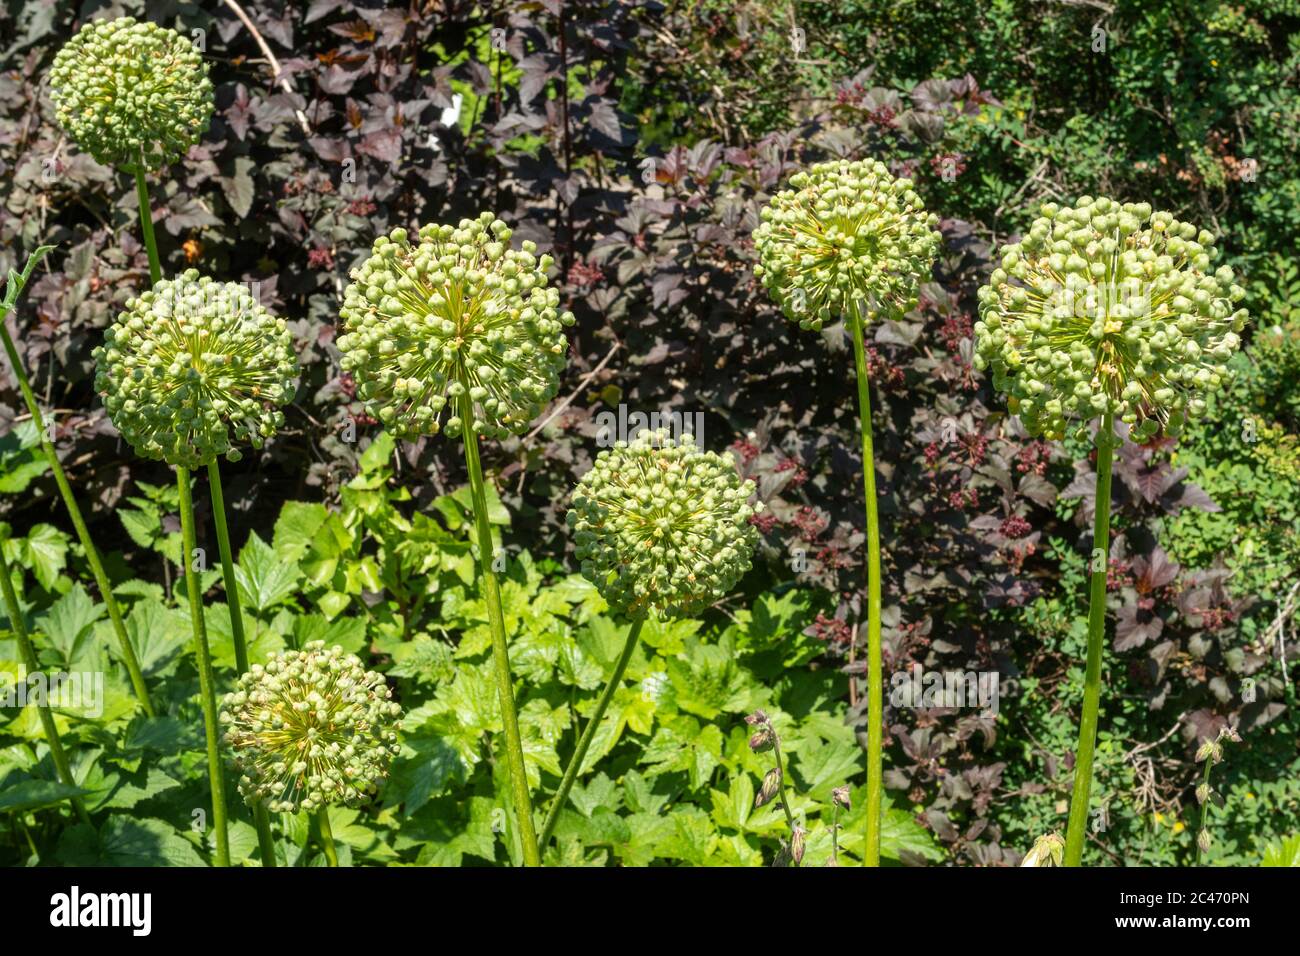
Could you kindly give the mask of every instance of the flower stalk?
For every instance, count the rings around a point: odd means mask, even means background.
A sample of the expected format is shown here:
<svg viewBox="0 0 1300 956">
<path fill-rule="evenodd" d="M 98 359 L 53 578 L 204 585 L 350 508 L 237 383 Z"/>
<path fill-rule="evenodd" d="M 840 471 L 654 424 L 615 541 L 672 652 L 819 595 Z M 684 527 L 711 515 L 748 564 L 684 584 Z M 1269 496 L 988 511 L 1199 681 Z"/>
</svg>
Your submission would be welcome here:
<svg viewBox="0 0 1300 956">
<path fill-rule="evenodd" d="M 1095 748 L 1101 685 L 1101 669 L 1105 632 L 1106 589 L 1109 560 L 1109 538 L 1113 451 L 1116 441 L 1111 413 L 1103 416 L 1097 438 L 1097 482 L 1095 490 L 1093 544 L 1091 564 L 1087 649 L 1083 702 L 1076 753 L 1075 773 L 1065 846 L 1065 866 L 1080 866 L 1086 832 Z"/>
<path fill-rule="evenodd" d="M 849 315 L 854 346 L 863 468 L 863 479 L 867 545 L 867 672 L 868 680 L 866 709 L 868 717 L 867 789 L 866 796 L 866 840 L 864 846 L 864 866 L 879 866 L 880 850 L 880 832 L 883 809 L 883 688 L 881 634 L 881 562 L 873 447 L 869 373 L 865 353 L 863 307 L 858 301 Z"/>
<path fill-rule="evenodd" d="M 236 677 L 242 676 L 250 667 L 240 598 L 228 528 L 222 481 L 218 462 L 214 460 L 208 464 L 209 485 L 231 626 L 236 663 Z M 268 810 L 259 801 L 252 806 L 262 863 L 266 867 L 276 867 L 275 845 Z"/>
<path fill-rule="evenodd" d="M 525 866 L 540 866 L 540 854 L 534 823 L 511 675 L 500 589 L 492 564 L 493 549 L 473 408 L 469 393 L 464 393 L 461 402 L 461 416 L 463 421 L 465 458 L 470 480 L 479 563 L 493 646 L 494 673 L 502 715 L 511 791 Z"/>
<path fill-rule="evenodd" d="M 560 813 L 584 762 L 587 753 L 605 713 L 616 692 L 621 685 L 624 674 L 636 648 L 646 617 L 641 615 L 633 620 L 613 672 L 603 691 L 587 723 L 565 770 L 540 834 L 538 846 L 545 847 L 554 831 Z"/>
<path fill-rule="evenodd" d="M 230 866 L 230 861 L 223 771 L 218 738 L 215 683 L 199 581 L 193 558 L 196 538 L 190 469 L 182 465 L 176 465 L 179 496 L 182 537 L 182 557 L 200 687 L 200 691 L 216 847 L 215 858 L 217 866 Z"/>
</svg>

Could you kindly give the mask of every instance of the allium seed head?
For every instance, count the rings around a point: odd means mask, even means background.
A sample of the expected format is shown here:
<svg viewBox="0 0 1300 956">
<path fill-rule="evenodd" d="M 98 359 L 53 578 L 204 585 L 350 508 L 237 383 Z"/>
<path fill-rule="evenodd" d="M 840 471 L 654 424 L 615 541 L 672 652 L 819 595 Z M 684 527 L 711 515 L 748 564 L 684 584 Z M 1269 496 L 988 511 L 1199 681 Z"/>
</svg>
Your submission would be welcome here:
<svg viewBox="0 0 1300 956">
<path fill-rule="evenodd" d="M 340 313 L 344 332 L 338 338 L 342 368 L 353 375 L 368 411 L 396 436 L 411 439 L 444 431 L 454 438 L 462 432 L 461 403 L 467 395 L 474 407 L 476 433 L 499 438 L 522 432 L 556 393 L 568 346 L 562 327 L 573 324 L 572 313 L 558 311 L 559 291 L 546 287 L 550 256 L 536 257 L 534 244 L 526 240 L 519 251 L 510 248 L 511 228 L 488 212 L 477 219 L 422 227 L 414 243 L 401 227 L 375 241 L 372 254 L 352 275 Z"/>
<path fill-rule="evenodd" d="M 108 416 L 139 456 L 191 468 L 206 465 L 222 455 L 234 461 L 241 455 L 232 443 L 245 441 L 260 448 L 285 421 L 279 406 L 291 401 L 299 378 L 293 338 L 284 320 L 275 318 L 257 302 L 243 284 L 218 282 L 190 269 L 174 280 L 162 280 L 151 290 L 127 302 L 125 310 L 105 333 L 104 343 L 94 350 L 97 389 L 103 394 Z"/>
<path fill-rule="evenodd" d="M 860 304 L 869 310 L 906 311 L 915 300 L 918 284 L 929 272 L 940 245 L 935 216 L 926 212 L 909 179 L 895 179 L 883 164 L 874 160 L 838 160 L 815 165 L 792 176 L 787 190 L 777 193 L 761 212 L 761 222 L 753 236 L 759 261 L 754 271 L 787 316 L 806 329 L 818 329 Z"/>
<path fill-rule="evenodd" d="M 1083 197 L 1072 207 L 1046 203 L 1024 239 L 1003 249 L 1002 262 L 980 293 L 980 319 L 975 325 L 977 368 L 992 368 L 995 387 L 1009 395 L 1009 405 L 1032 434 L 1060 439 L 1071 419 L 1089 420 L 1108 412 L 1130 425 L 1135 440 L 1144 441 L 1162 430 L 1176 435 L 1187 420 L 1205 412 L 1205 394 L 1223 384 L 1229 374 L 1226 363 L 1238 346 L 1248 312 L 1233 305 L 1245 296 L 1228 266 L 1211 267 L 1216 252 L 1213 235 L 1166 212 L 1153 212 L 1149 204 Z"/>
<path fill-rule="evenodd" d="M 237 689 L 223 698 L 220 720 L 224 729 L 223 740 L 233 751 L 233 762 L 240 775 L 238 788 L 249 804 L 263 802 L 271 812 L 296 812 L 333 804 L 356 805 L 363 802 L 386 777 L 392 756 L 398 752 L 397 733 L 401 711 L 380 673 L 367 671 L 359 659 L 336 646 L 326 649 L 323 641 L 308 642 L 302 650 L 274 654 L 265 666 L 255 665 L 240 678 Z"/>
<path fill-rule="evenodd" d="M 758 535 L 749 520 L 763 505 L 750 504 L 754 483 L 740 479 L 731 456 L 702 451 L 690 440 L 676 442 L 662 430 L 642 432 L 631 444 L 621 442 L 601 453 L 575 490 L 567 517 L 584 575 L 593 582 L 611 607 L 635 617 L 650 610 L 691 616 L 727 593 L 747 570 Z"/>
<path fill-rule="evenodd" d="M 213 89 L 203 57 L 190 40 L 173 30 L 127 17 L 89 22 L 58 52 L 49 74 L 59 122 L 79 145 L 101 163 L 128 169 L 155 170 L 176 160 L 199 140 L 208 127 L 213 110 Z"/>
</svg>

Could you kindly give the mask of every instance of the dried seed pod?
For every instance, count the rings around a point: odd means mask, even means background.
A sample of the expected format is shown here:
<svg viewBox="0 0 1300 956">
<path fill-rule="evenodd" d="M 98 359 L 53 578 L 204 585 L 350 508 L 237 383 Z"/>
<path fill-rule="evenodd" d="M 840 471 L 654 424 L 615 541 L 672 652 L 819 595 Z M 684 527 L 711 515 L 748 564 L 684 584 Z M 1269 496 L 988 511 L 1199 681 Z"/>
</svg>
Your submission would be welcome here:
<svg viewBox="0 0 1300 956">
<path fill-rule="evenodd" d="M 129 170 L 154 170 L 177 160 L 207 131 L 213 110 L 213 89 L 202 55 L 189 39 L 170 29 L 129 17 L 90 21 L 57 53 L 49 74 L 58 120 L 75 141 L 99 162 Z"/>
<path fill-rule="evenodd" d="M 789 318 L 805 329 L 820 329 L 825 322 L 839 317 L 861 302 L 870 310 L 905 311 L 915 302 L 918 284 L 929 272 L 940 245 L 935 216 L 926 212 L 909 179 L 895 179 L 884 165 L 874 160 L 837 160 L 818 164 L 791 177 L 788 188 L 776 194 L 760 214 L 762 220 L 753 237 L 759 260 L 754 272 Z"/>
<path fill-rule="evenodd" d="M 1022 240 L 1004 248 L 1001 263 L 980 292 L 980 320 L 975 324 L 976 368 L 992 368 L 995 387 L 1008 394 L 1009 406 L 1032 434 L 1061 439 L 1071 419 L 1089 420 L 1108 412 L 1130 425 L 1135 440 L 1145 441 L 1161 431 L 1176 435 L 1187 421 L 1205 412 L 1205 395 L 1221 386 L 1229 376 L 1226 363 L 1239 346 L 1248 312 L 1233 305 L 1245 296 L 1228 266 L 1210 268 L 1217 251 L 1212 234 L 1143 203 L 1121 203 L 1105 198 L 1081 197 L 1073 207 L 1047 203 Z"/>
<path fill-rule="evenodd" d="M 800 865 L 803 859 L 805 851 L 806 835 L 806 831 L 804 827 L 796 824 L 793 829 L 790 844 L 790 855 L 793 861 L 796 866 Z"/>
<path fill-rule="evenodd" d="M 299 374 L 292 335 L 284 320 L 272 316 L 241 283 L 221 283 L 190 269 L 174 280 L 162 280 L 152 289 L 131 300 L 93 353 L 96 364 L 96 387 L 115 426 L 139 456 L 191 468 L 204 466 L 223 454 L 234 461 L 240 454 L 234 443 L 245 441 L 258 448 L 274 435 L 285 419 L 279 408 L 293 398 Z"/>
<path fill-rule="evenodd" d="M 761 509 L 761 503 L 750 504 L 755 485 L 739 478 L 731 456 L 702 451 L 690 440 L 677 442 L 664 430 L 642 432 L 631 444 L 620 442 L 602 453 L 574 491 L 567 518 L 584 576 L 593 582 L 611 607 L 634 617 L 649 611 L 686 615 L 695 614 L 729 591 L 747 570 L 758 535 L 749 519 Z"/>
<path fill-rule="evenodd" d="M 510 249 L 511 228 L 488 212 L 474 220 L 464 219 L 457 225 L 425 225 L 413 243 L 401 227 L 375 240 L 372 254 L 352 275 L 341 311 L 342 333 L 337 340 L 343 370 L 355 376 L 358 396 L 372 415 L 397 437 L 412 439 L 442 431 L 455 438 L 462 430 L 461 403 L 465 395 L 474 405 L 475 433 L 501 438 L 522 432 L 556 393 L 569 346 L 562 329 L 575 321 L 571 313 L 558 311 L 559 291 L 546 286 L 551 257 L 535 257 L 535 244 L 526 240 L 519 251 Z"/>
<path fill-rule="evenodd" d="M 755 798 L 754 805 L 755 809 L 762 807 L 771 801 L 779 791 L 782 779 L 782 774 L 779 767 L 772 767 L 765 775 Z"/>
<path fill-rule="evenodd" d="M 401 712 L 381 674 L 367 671 L 360 660 L 337 646 L 326 649 L 323 640 L 307 643 L 303 650 L 273 655 L 265 666 L 255 665 L 239 679 L 238 689 L 224 697 L 220 719 L 225 731 L 222 739 L 233 750 L 241 793 L 249 803 L 263 802 L 271 812 L 296 812 L 333 804 L 355 805 L 363 802 L 386 777 L 391 757 L 398 752 L 397 732 Z"/>
</svg>

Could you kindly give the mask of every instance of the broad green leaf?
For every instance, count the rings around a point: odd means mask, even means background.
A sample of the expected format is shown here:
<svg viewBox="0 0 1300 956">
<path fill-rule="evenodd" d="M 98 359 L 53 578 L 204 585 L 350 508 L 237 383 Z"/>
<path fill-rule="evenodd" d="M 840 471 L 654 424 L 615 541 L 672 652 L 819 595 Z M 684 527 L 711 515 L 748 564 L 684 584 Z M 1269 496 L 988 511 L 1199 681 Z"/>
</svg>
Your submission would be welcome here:
<svg viewBox="0 0 1300 956">
<path fill-rule="evenodd" d="M 170 824 L 158 819 L 137 819 L 121 814 L 110 816 L 100 832 L 98 865 L 109 866 L 203 866 L 207 865 L 191 841 Z"/>
<path fill-rule="evenodd" d="M 0 812 L 26 812 L 60 804 L 70 797 L 83 795 L 87 792 L 79 787 L 70 786 L 54 781 L 34 779 L 29 779 L 14 783 L 6 780 L 5 785 L 0 791 Z"/>
<path fill-rule="evenodd" d="M 320 528 L 330 514 L 323 504 L 289 501 L 284 504 L 274 527 L 271 549 L 284 561 L 296 564 L 306 552 Z"/>
<path fill-rule="evenodd" d="M 24 563 L 31 569 L 38 582 L 47 590 L 52 590 L 60 572 L 65 568 L 69 537 L 50 524 L 36 524 L 23 541 Z"/>
<path fill-rule="evenodd" d="M 241 598 L 245 606 L 263 612 L 292 597 L 298 590 L 299 572 L 296 566 L 282 558 L 254 532 L 241 550 L 235 572 Z"/>
</svg>

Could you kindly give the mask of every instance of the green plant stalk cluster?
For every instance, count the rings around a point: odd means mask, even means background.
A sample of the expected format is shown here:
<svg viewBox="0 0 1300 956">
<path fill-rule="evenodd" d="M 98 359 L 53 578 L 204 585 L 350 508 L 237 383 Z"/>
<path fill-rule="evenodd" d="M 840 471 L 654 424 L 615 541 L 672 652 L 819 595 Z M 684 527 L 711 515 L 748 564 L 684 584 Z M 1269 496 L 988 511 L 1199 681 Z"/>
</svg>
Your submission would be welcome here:
<svg viewBox="0 0 1300 956">
<path fill-rule="evenodd" d="M 231 623 L 232 637 L 236 661 L 236 678 L 241 676 L 249 670 L 249 662 L 240 597 L 229 534 L 219 462 L 215 460 L 208 464 L 209 485 L 217 533 L 223 577 Z M 275 845 L 268 811 L 264 804 L 257 802 L 252 807 L 262 863 L 266 867 L 276 867 Z"/>
<path fill-rule="evenodd" d="M 196 543 L 190 469 L 184 466 L 176 466 L 182 535 L 182 555 L 187 596 L 192 626 L 195 654 L 200 683 L 200 701 L 202 707 L 210 793 L 212 801 L 216 865 L 230 866 L 229 843 L 223 769 L 217 728 L 218 718 L 214 675 L 204 616 L 204 609 L 198 576 L 193 559 Z"/>
<path fill-rule="evenodd" d="M 4 303 L 0 303 L 0 336 L 13 373 L 29 413 L 40 437 L 41 448 L 50 466 L 58 488 L 108 612 L 134 692 L 147 716 L 156 716 L 135 650 L 127 634 L 121 610 L 97 549 L 90 535 L 70 484 L 54 447 L 48 439 L 44 418 L 5 322 L 36 265 L 54 247 L 42 246 L 30 255 L 22 273 L 10 272 Z"/>
<path fill-rule="evenodd" d="M 513 688 L 499 584 L 492 566 L 493 549 L 479 450 L 472 401 L 466 392 L 461 399 L 462 415 L 467 427 L 463 445 L 472 496 L 479 565 L 492 640 L 494 674 L 502 716 L 511 790 L 524 865 L 540 866 L 540 851 L 535 829 Z"/>
</svg>

